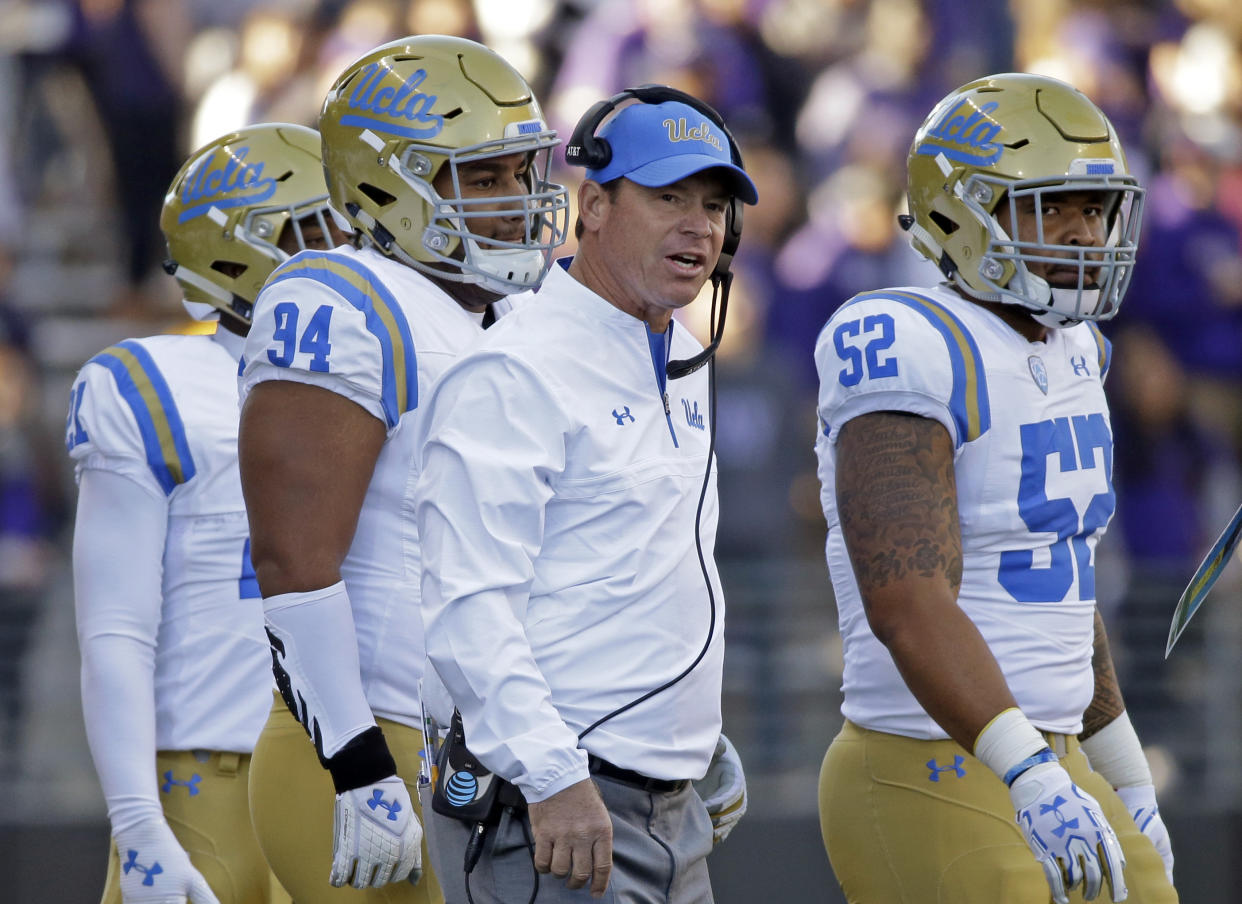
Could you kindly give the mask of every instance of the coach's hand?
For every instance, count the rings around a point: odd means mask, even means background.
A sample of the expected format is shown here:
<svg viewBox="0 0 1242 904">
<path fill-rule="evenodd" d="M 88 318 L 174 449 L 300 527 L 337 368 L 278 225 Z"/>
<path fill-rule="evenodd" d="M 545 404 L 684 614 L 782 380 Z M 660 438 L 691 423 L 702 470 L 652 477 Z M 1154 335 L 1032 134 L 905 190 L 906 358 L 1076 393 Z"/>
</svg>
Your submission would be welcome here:
<svg viewBox="0 0 1242 904">
<path fill-rule="evenodd" d="M 409 793 L 403 781 L 394 775 L 368 785 L 337 794 L 335 808 L 335 837 L 330 885 L 338 887 L 349 884 L 356 888 L 381 887 L 391 881 L 416 880 L 415 874 L 421 871 L 421 843 L 423 831 L 414 811 Z"/>
<path fill-rule="evenodd" d="M 713 826 L 713 845 L 723 841 L 746 812 L 748 800 L 745 778 L 740 758 L 730 741 L 721 733 L 706 775 L 693 783 L 711 818 Z"/>
<path fill-rule="evenodd" d="M 1142 833 L 1150 839 L 1163 860 L 1168 881 L 1173 885 L 1173 873 L 1174 859 L 1168 830 L 1164 823 L 1157 805 L 1154 785 L 1146 785 L 1116 788 L 1116 791 Z"/>
<path fill-rule="evenodd" d="M 612 847 L 613 835 L 611 818 L 592 779 L 584 779 L 541 802 L 529 804 L 528 810 L 535 842 L 534 863 L 536 871 L 566 878 L 568 889 L 578 889 L 590 882 L 590 892 L 593 897 L 602 897 L 607 887 L 612 866 Z"/>
<path fill-rule="evenodd" d="M 1019 824 L 1033 853 L 1042 866 L 1056 904 L 1068 904 L 1067 892 L 1082 884 L 1084 900 L 1094 900 L 1100 894 L 1103 878 L 1108 880 L 1113 903 L 1126 900 L 1127 892 L 1123 874 L 1125 859 L 1116 834 L 1105 818 L 1097 801 L 1089 794 L 1079 789 L 1059 762 L 1045 762 L 1030 768 L 1015 779 L 1009 789 Z"/>
<path fill-rule="evenodd" d="M 120 885 L 123 904 L 220 904 L 203 876 L 194 866 L 164 819 L 150 818 L 114 835 L 121 866 Z"/>
</svg>

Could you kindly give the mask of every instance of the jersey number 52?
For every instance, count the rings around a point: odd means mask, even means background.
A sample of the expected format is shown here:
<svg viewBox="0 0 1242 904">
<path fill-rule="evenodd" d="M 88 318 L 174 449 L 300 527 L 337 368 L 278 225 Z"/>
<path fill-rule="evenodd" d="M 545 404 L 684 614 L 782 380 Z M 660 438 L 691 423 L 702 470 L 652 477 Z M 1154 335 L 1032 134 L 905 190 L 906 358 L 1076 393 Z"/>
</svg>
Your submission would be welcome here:
<svg viewBox="0 0 1242 904">
<path fill-rule="evenodd" d="M 868 379 L 898 376 L 898 360 L 891 356 L 881 359 L 880 353 L 892 346 L 895 340 L 895 329 L 893 317 L 886 313 L 868 315 L 860 320 L 847 321 L 837 327 L 833 335 L 834 347 L 840 359 L 846 363 L 846 367 L 839 372 L 839 381 L 843 386 L 850 387 L 857 385 L 865 374 Z M 861 348 L 852 341 L 861 337 L 866 340 Z"/>
<path fill-rule="evenodd" d="M 1110 521 L 1116 500 L 1111 481 L 1112 436 L 1102 413 L 1052 419 L 1021 425 L 1022 467 L 1017 502 L 1020 516 L 1031 533 L 1056 533 L 1048 548 L 1048 565 L 1036 566 L 1032 550 L 1010 550 L 1001 553 L 998 576 L 999 583 L 1019 602 L 1056 602 L 1064 600 L 1078 574 L 1078 600 L 1095 600 L 1095 575 L 1090 537 Z M 1104 492 L 1092 494 L 1081 514 L 1069 496 L 1049 496 L 1049 488 L 1065 484 L 1068 474 L 1102 468 Z"/>
</svg>

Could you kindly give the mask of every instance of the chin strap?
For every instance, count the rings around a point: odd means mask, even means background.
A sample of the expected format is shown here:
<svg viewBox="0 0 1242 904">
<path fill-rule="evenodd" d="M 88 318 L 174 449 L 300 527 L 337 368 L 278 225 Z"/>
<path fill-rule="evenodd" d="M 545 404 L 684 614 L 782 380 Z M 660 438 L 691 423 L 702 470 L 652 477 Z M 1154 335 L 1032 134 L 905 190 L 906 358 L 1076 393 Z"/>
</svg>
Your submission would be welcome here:
<svg viewBox="0 0 1242 904">
<path fill-rule="evenodd" d="M 233 294 L 170 258 L 165 260 L 162 265 L 165 272 L 184 285 L 191 287 L 218 301 L 222 306 L 231 306 L 233 299 Z"/>
<path fill-rule="evenodd" d="M 544 252 L 534 249 L 511 249 L 485 250 L 472 238 L 465 238 L 467 260 L 478 269 L 477 273 L 462 272 L 462 282 L 479 284 L 482 288 L 502 294 L 509 294 L 518 291 L 524 291 L 538 286 L 547 268 L 547 258 Z"/>
</svg>

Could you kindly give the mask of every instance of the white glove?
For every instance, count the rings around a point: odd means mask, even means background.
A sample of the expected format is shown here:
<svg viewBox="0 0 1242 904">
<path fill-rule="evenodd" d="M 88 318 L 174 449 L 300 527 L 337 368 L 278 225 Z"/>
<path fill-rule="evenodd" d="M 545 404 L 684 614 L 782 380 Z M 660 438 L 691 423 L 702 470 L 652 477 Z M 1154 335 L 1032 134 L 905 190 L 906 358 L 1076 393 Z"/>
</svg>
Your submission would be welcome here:
<svg viewBox="0 0 1242 904">
<path fill-rule="evenodd" d="M 148 818 L 114 835 L 121 865 L 120 885 L 123 904 L 196 904 L 220 904 L 203 876 L 191 863 L 188 855 L 176 838 L 165 820 L 161 818 Z"/>
<path fill-rule="evenodd" d="M 1154 785 L 1148 784 L 1140 786 L 1117 788 L 1116 792 L 1127 808 L 1139 829 L 1150 839 L 1163 860 L 1168 881 L 1173 885 L 1173 870 L 1174 862 L 1169 833 L 1162 819 L 1156 801 Z"/>
<path fill-rule="evenodd" d="M 1094 900 L 1100 893 L 1103 879 L 1108 878 L 1113 903 L 1125 900 L 1128 892 L 1123 877 L 1125 858 L 1115 833 L 1105 818 L 1097 800 L 1077 787 L 1060 763 L 1046 762 L 1030 768 L 1015 779 L 1009 789 L 1019 824 L 1033 853 L 1042 866 L 1056 904 L 1068 904 L 1067 892 L 1082 883 L 1084 900 Z"/>
<path fill-rule="evenodd" d="M 356 888 L 381 887 L 390 882 L 408 879 L 416 883 L 421 872 L 421 843 L 423 832 L 404 782 L 394 775 L 371 784 L 337 794 L 335 806 L 335 838 L 330 885 L 339 887 L 349 883 Z"/>
<path fill-rule="evenodd" d="M 744 773 L 740 759 L 734 747 L 725 736 L 721 733 L 706 775 L 692 784 L 705 805 L 713 822 L 713 845 L 724 841 L 746 812 L 748 803 Z"/>
</svg>

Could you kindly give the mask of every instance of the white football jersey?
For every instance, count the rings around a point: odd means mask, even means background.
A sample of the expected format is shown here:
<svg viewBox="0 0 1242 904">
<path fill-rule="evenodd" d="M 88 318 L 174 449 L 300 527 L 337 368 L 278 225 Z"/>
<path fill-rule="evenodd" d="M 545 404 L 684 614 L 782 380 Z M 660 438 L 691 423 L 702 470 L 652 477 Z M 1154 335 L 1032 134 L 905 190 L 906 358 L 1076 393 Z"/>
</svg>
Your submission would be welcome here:
<svg viewBox="0 0 1242 904">
<path fill-rule="evenodd" d="M 362 686 L 374 715 L 421 728 L 418 686 L 425 658 L 419 587 L 420 552 L 412 515 L 412 492 L 418 476 L 414 468 L 414 423 L 424 415 L 419 400 L 438 375 L 482 334 L 481 320 L 418 272 L 369 248 L 358 250 L 345 246 L 327 252 L 303 251 L 275 271 L 256 301 L 253 323 L 246 343 L 241 381 L 241 393 L 266 380 L 291 380 L 319 386 L 351 399 L 385 423 L 388 433 L 365 497 L 353 542 L 340 571 L 351 601 L 359 649 Z M 497 317 L 512 308 L 508 300 L 493 303 Z"/>
<path fill-rule="evenodd" d="M 844 648 L 844 716 L 862 727 L 919 738 L 943 738 L 947 735 L 911 695 L 887 650 L 870 631 L 839 524 L 834 495 L 835 442 L 843 423 L 874 411 L 902 411 L 938 420 L 953 437 L 964 568 L 958 603 L 985 637 L 1022 711 L 1040 729 L 1076 735 L 1093 693 L 1092 652 L 1095 599 L 1094 550 L 1114 511 L 1111 426 L 1102 384 L 1109 365 L 1110 345 L 1093 323 L 1049 332 L 1046 342 L 1029 342 L 994 314 L 942 287 L 890 289 L 856 296 L 836 311 L 818 338 L 815 355 L 820 380 L 818 453 L 821 499 L 828 526 L 827 557 L 836 596 Z"/>
<path fill-rule="evenodd" d="M 271 667 L 260 596 L 249 554 L 249 537 L 237 462 L 238 406 L 236 379 L 238 360 L 220 343 L 204 336 L 161 336 L 123 341 L 95 355 L 84 365 L 73 385 L 65 441 L 78 473 L 95 467 L 121 474 L 168 500 L 168 522 L 162 573 L 163 598 L 155 657 L 156 746 L 162 750 L 205 749 L 250 752 L 271 708 Z M 116 514 L 116 529 L 124 530 L 124 512 Z"/>
</svg>

